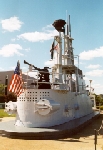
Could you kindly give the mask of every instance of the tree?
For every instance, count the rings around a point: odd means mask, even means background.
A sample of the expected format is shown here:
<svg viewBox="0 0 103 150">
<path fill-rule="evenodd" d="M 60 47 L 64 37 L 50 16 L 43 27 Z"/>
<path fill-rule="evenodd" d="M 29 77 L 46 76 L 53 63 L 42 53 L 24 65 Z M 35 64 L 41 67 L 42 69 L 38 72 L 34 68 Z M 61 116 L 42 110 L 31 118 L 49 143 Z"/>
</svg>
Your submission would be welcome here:
<svg viewBox="0 0 103 150">
<path fill-rule="evenodd" d="M 0 84 L 0 103 L 2 103 L 10 101 L 16 102 L 17 101 L 17 97 L 14 93 L 10 93 L 7 95 L 5 95 L 5 89 L 6 85 L 2 84 Z"/>
<path fill-rule="evenodd" d="M 3 84 L 0 84 L 0 95 L 4 95 L 5 91 L 5 87 L 7 87 Z"/>
<path fill-rule="evenodd" d="M 7 98 L 7 102 L 12 101 L 12 102 L 16 102 L 17 100 L 17 96 L 13 93 L 9 93 L 6 98 Z"/>
<path fill-rule="evenodd" d="M 103 105 L 103 98 L 102 100 L 101 95 L 97 95 L 95 94 L 96 105 L 99 106 Z"/>
</svg>

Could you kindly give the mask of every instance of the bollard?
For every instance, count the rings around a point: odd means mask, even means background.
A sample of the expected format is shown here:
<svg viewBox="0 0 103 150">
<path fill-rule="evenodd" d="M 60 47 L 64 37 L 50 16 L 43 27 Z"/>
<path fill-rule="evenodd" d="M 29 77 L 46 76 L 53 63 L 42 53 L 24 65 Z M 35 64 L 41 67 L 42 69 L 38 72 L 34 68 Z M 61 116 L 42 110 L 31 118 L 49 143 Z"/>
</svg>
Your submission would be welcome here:
<svg viewBox="0 0 103 150">
<path fill-rule="evenodd" d="M 98 130 L 94 129 L 95 133 L 94 142 L 95 146 L 95 150 L 96 150 L 97 138 L 97 131 Z"/>
</svg>

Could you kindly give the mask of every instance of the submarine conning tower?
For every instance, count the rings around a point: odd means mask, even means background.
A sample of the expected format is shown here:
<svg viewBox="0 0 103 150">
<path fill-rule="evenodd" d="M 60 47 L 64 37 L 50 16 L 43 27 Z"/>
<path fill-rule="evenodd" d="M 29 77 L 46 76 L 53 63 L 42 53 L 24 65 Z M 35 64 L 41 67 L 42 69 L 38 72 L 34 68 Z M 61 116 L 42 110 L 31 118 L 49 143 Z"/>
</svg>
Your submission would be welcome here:
<svg viewBox="0 0 103 150">
<path fill-rule="evenodd" d="M 59 33 L 59 35 L 54 37 L 54 46 L 56 42 L 58 45 L 57 56 L 54 66 L 52 68 L 52 72 L 56 73 L 56 77 L 60 83 L 64 83 L 64 80 L 65 82 L 68 75 L 72 76 L 73 73 L 75 73 L 74 59 L 72 43 L 73 38 L 71 38 L 71 29 L 70 20 L 70 16 L 69 14 L 69 18 L 67 22 L 64 21 L 66 20 L 58 19 L 60 20 L 55 20 L 53 24 L 52 24 Z M 64 87 L 61 85 L 58 87 L 61 89 Z"/>
</svg>

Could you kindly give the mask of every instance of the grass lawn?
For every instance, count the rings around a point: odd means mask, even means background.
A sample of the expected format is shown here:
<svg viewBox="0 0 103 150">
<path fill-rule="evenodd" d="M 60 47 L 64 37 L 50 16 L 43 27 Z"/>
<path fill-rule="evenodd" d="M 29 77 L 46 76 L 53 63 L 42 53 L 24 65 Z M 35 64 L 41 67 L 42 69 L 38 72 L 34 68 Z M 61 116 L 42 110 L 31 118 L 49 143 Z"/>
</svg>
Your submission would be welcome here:
<svg viewBox="0 0 103 150">
<path fill-rule="evenodd" d="M 8 115 L 5 111 L 4 113 L 4 109 L 0 109 L 0 118 L 5 117 L 15 117 L 15 115 Z"/>
</svg>

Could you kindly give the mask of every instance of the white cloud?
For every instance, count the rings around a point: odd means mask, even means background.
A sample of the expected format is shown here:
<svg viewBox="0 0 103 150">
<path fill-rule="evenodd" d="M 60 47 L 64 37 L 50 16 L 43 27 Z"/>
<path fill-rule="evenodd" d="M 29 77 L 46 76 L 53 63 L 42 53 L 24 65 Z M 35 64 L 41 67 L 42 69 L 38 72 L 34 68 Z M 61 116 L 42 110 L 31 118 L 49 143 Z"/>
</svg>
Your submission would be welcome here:
<svg viewBox="0 0 103 150">
<path fill-rule="evenodd" d="M 17 55 L 24 55 L 18 51 L 23 49 L 22 48 L 19 44 L 7 44 L 9 45 L 4 45 L 0 50 L 0 55 L 4 57 L 10 57 L 16 54 Z"/>
<path fill-rule="evenodd" d="M 32 32 L 27 32 L 17 36 L 18 39 L 22 39 L 27 40 L 31 42 L 38 42 L 39 41 L 44 42 L 42 41 L 53 39 L 54 36 L 59 34 L 58 33 L 57 31 L 53 29 L 52 25 L 47 25 L 47 26 L 42 28 L 42 32 L 36 32 L 38 31 Z"/>
<path fill-rule="evenodd" d="M 22 34 L 16 37 L 20 38 L 18 39 L 23 39 L 27 40 L 31 42 L 38 42 L 39 41 L 44 42 L 42 41 L 53 39 L 53 36 L 56 35 L 57 35 L 57 31 L 55 30 L 51 31 L 47 32 L 49 33 L 41 32 L 36 32 L 38 31 L 34 32 L 30 32 Z"/>
<path fill-rule="evenodd" d="M 85 68 L 93 69 L 100 68 L 102 66 L 98 64 L 96 65 L 91 65 L 91 64 Z"/>
<path fill-rule="evenodd" d="M 20 30 L 22 24 L 24 24 L 17 18 L 19 17 L 12 17 L 8 19 L 6 19 L 1 21 L 2 27 L 3 29 L 7 31 L 12 32 L 16 30 Z"/>
<path fill-rule="evenodd" d="M 80 56 L 79 54 L 81 60 L 88 60 L 99 57 L 103 57 L 103 46 L 97 49 L 86 51 L 85 51 L 81 53 L 80 52 Z"/>
<path fill-rule="evenodd" d="M 98 77 L 103 76 L 103 70 L 96 69 L 98 70 L 93 70 L 85 73 L 85 75 L 94 76 L 100 76 Z"/>
</svg>

